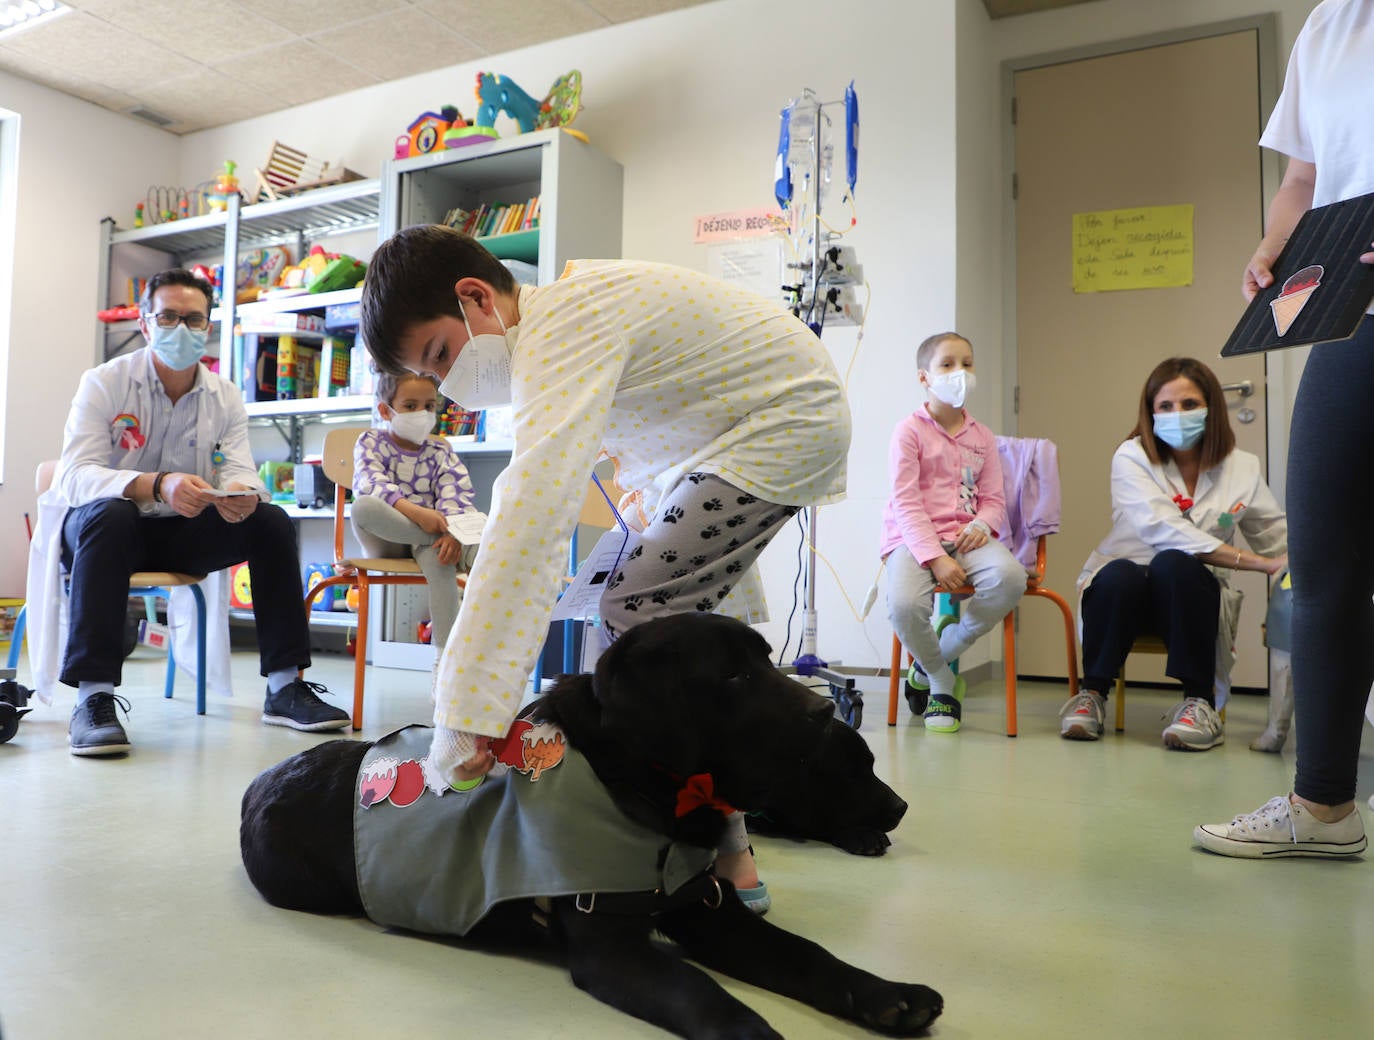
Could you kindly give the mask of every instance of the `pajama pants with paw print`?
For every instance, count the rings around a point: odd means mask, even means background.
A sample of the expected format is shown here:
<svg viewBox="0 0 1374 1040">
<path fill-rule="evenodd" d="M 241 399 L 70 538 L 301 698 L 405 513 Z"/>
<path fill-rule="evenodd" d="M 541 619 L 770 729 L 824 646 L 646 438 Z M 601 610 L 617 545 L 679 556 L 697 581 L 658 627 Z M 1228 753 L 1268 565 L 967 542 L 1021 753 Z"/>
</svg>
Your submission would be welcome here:
<svg viewBox="0 0 1374 1040">
<path fill-rule="evenodd" d="M 712 611 L 722 601 L 771 540 L 801 507 L 775 504 L 758 498 L 714 475 L 696 472 L 687 474 L 662 501 L 653 519 L 643 533 L 631 532 L 619 567 L 609 580 L 600 602 L 600 613 L 607 635 L 613 639 L 634 625 L 660 616 L 691 611 Z"/>
</svg>

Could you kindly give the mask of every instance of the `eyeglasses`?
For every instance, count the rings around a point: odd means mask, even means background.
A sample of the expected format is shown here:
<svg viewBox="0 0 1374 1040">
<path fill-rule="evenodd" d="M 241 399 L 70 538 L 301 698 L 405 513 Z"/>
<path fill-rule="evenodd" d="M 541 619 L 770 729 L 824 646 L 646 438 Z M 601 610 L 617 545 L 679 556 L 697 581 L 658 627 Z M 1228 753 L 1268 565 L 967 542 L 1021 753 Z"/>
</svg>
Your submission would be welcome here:
<svg viewBox="0 0 1374 1040">
<path fill-rule="evenodd" d="M 195 312 L 183 315 L 173 311 L 163 311 L 156 314 L 146 314 L 145 317 L 152 319 L 160 329 L 173 329 L 180 323 L 184 323 L 189 330 L 200 331 L 207 329 L 210 323 L 209 317 L 204 313 Z"/>
</svg>

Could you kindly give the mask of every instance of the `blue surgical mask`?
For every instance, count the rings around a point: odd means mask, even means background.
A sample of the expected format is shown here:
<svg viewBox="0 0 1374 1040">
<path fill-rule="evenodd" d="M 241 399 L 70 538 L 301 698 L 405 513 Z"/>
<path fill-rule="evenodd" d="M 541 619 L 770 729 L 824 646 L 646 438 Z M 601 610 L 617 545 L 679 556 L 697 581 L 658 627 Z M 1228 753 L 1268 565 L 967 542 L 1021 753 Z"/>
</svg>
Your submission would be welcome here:
<svg viewBox="0 0 1374 1040">
<path fill-rule="evenodd" d="M 1205 407 L 1188 411 L 1180 411 L 1157 413 L 1153 415 L 1153 427 L 1155 435 L 1175 450 L 1187 450 L 1195 446 L 1203 436 L 1208 412 Z"/>
<path fill-rule="evenodd" d="M 193 331 L 180 321 L 173 329 L 163 329 L 150 321 L 150 346 L 158 360 L 172 370 L 179 371 L 189 368 L 204 356 L 208 330 Z"/>
</svg>

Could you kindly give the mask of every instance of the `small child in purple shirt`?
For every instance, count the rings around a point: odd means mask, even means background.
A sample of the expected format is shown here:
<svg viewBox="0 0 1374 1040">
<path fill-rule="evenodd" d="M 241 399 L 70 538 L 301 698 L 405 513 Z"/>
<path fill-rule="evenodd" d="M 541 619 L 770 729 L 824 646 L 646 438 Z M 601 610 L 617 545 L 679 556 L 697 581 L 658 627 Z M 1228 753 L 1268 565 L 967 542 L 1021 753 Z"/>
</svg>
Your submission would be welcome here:
<svg viewBox="0 0 1374 1040">
<path fill-rule="evenodd" d="M 447 441 L 428 438 L 436 419 L 437 395 L 436 382 L 425 376 L 379 374 L 376 390 L 378 412 L 388 428 L 367 430 L 357 439 L 354 455 L 354 502 L 352 508 L 352 528 L 369 557 L 413 557 L 428 581 L 434 646 L 441 652 L 462 604 L 456 573 L 469 569 L 477 546 L 464 546 L 449 532 L 448 519 L 470 510 L 475 496 L 466 468 Z"/>
</svg>

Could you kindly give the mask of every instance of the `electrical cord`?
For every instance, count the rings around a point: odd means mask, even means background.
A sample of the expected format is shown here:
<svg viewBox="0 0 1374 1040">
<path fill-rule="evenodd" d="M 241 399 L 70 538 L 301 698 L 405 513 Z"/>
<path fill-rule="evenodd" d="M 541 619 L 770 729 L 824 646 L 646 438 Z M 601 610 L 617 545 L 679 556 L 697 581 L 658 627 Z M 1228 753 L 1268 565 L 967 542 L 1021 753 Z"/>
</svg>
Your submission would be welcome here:
<svg viewBox="0 0 1374 1040">
<path fill-rule="evenodd" d="M 783 644 L 779 652 L 778 661 L 779 667 L 783 664 L 791 642 L 792 625 L 799 604 L 798 585 L 803 575 L 803 547 L 809 541 L 806 535 L 804 518 L 805 510 L 801 510 L 796 515 L 801 536 L 798 542 L 796 571 L 792 588 L 792 603 L 788 616 Z"/>
</svg>

